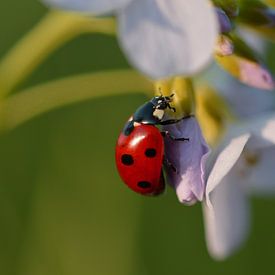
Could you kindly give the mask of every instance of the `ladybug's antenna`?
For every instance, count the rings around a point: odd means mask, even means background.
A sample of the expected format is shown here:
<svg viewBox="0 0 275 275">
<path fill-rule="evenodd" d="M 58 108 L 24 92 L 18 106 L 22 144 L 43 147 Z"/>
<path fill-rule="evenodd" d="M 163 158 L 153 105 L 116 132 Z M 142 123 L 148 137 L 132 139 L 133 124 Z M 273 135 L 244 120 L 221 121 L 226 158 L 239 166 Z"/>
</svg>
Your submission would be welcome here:
<svg viewBox="0 0 275 275">
<path fill-rule="evenodd" d="M 163 96 L 161 89 L 161 87 L 158 88 L 160 95 L 161 96 Z"/>
</svg>

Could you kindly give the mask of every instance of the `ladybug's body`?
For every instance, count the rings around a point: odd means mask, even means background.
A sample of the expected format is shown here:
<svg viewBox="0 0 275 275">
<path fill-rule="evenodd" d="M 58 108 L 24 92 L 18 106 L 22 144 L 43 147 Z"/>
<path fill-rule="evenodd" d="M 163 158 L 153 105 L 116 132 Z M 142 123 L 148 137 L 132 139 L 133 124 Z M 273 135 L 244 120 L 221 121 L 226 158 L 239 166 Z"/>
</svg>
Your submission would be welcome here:
<svg viewBox="0 0 275 275">
<path fill-rule="evenodd" d="M 117 167 L 121 177 L 128 186 L 135 191 L 142 194 L 155 195 L 162 192 L 164 188 L 164 182 L 161 174 L 162 172 L 162 166 L 164 151 L 163 137 L 156 127 L 152 125 L 145 125 L 141 124 L 135 127 L 128 136 L 123 133 L 120 135 L 117 143 L 116 158 Z"/>
<path fill-rule="evenodd" d="M 123 181 L 134 191 L 144 195 L 158 195 L 164 191 L 165 186 L 162 169 L 162 166 L 164 158 L 164 144 L 162 134 L 155 125 L 177 123 L 180 120 L 163 120 L 165 109 L 169 108 L 175 111 L 169 104 L 172 100 L 172 96 L 168 97 L 160 96 L 154 98 L 137 109 L 135 113 L 126 124 L 118 139 L 116 147 L 116 164 L 120 175 Z M 164 133 L 175 140 L 187 140 L 184 138 L 175 139 L 167 133 Z"/>
</svg>

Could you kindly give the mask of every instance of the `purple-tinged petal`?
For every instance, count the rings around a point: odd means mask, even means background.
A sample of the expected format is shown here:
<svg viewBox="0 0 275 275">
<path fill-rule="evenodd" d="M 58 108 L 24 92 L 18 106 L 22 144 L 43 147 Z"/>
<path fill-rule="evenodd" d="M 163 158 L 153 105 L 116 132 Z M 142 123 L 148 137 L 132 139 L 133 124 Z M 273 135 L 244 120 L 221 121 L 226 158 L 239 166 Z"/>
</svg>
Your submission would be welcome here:
<svg viewBox="0 0 275 275">
<path fill-rule="evenodd" d="M 212 0 L 212 1 L 216 7 L 220 8 L 231 18 L 237 17 L 239 13 L 239 5 L 238 0 Z"/>
<path fill-rule="evenodd" d="M 224 259 L 234 252 L 243 242 L 247 237 L 249 226 L 249 210 L 247 200 L 247 194 L 257 192 L 264 194 L 275 191 L 275 185 L 273 173 L 275 160 L 274 154 L 275 148 L 275 117 L 274 113 L 270 113 L 257 117 L 234 126 L 230 130 L 222 145 L 216 150 L 216 154 L 212 154 L 208 162 L 209 167 L 208 172 L 210 171 L 207 182 L 204 209 L 205 224 L 207 244 L 210 254 L 217 259 Z"/>
<path fill-rule="evenodd" d="M 241 246 L 248 236 L 250 224 L 250 215 L 248 199 L 247 198 L 234 174 L 230 172 L 226 177 L 222 179 L 220 183 L 211 194 L 210 199 L 211 203 L 210 207 L 207 203 L 203 204 L 205 226 L 207 247 L 211 256 L 217 260 L 222 260 L 229 256 Z"/>
<path fill-rule="evenodd" d="M 263 66 L 260 64 L 249 61 L 245 59 L 239 58 L 239 77 L 242 82 L 246 84 L 260 89 L 273 90 L 275 86 L 275 84 L 272 76 L 268 70 Z"/>
<path fill-rule="evenodd" d="M 275 87 L 275 83 L 271 74 L 266 67 L 259 63 L 250 60 L 233 53 L 232 55 L 223 57 L 216 55 L 216 60 L 220 66 L 243 83 L 252 87 L 265 90 L 273 90 Z M 235 48 L 236 50 L 236 44 L 234 44 Z"/>
<path fill-rule="evenodd" d="M 230 105 L 231 108 L 236 115 L 242 119 L 251 117 L 252 116 L 258 116 L 262 113 L 275 109 L 275 99 L 273 93 L 267 93 L 255 88 L 249 87 L 239 82 L 238 82 L 216 66 L 210 71 L 210 76 L 214 76 L 212 83 L 213 87 L 222 94 Z M 249 102 L 249 104 L 246 103 Z"/>
<path fill-rule="evenodd" d="M 231 22 L 229 18 L 224 11 L 220 8 L 216 8 L 218 7 L 215 8 L 218 20 L 220 31 L 222 33 L 227 33 L 231 31 L 232 30 L 232 26 Z"/>
<path fill-rule="evenodd" d="M 203 206 L 205 223 L 207 245 L 209 252 L 214 259 L 221 260 L 227 257 L 237 249 L 243 242 L 248 234 L 249 224 L 249 211 L 246 197 L 242 187 L 239 183 L 238 178 L 235 172 L 235 169 L 243 151 L 250 138 L 250 134 L 246 133 L 239 136 L 239 129 L 235 130 L 233 129 L 229 136 L 225 139 L 224 143 L 213 153 L 208 163 L 211 165 L 211 171 L 208 177 L 206 189 L 206 199 Z M 214 165 L 210 163 L 214 159 Z"/>
<path fill-rule="evenodd" d="M 177 138 L 189 138 L 189 141 L 175 141 L 167 136 L 165 139 L 165 157 L 170 165 L 167 166 L 167 172 L 170 184 L 175 188 L 180 202 L 189 205 L 193 204 L 198 201 L 202 201 L 205 190 L 205 184 L 204 175 L 205 163 L 210 150 L 201 132 L 201 130 L 196 118 L 192 117 L 190 118 L 184 119 L 178 123 L 170 125 L 164 126 L 162 130 L 168 131 L 173 136 Z"/>
<path fill-rule="evenodd" d="M 253 118 L 237 125 L 231 127 L 228 134 L 223 143 L 211 156 L 208 162 L 207 170 L 208 172 L 206 191 L 206 202 L 211 206 L 210 197 L 209 199 L 211 193 L 227 175 L 231 170 L 237 166 L 237 163 L 244 151 L 244 148 L 250 152 L 263 149 L 267 147 L 275 144 L 275 114 L 271 112 L 261 116 L 258 118 Z"/>
<path fill-rule="evenodd" d="M 221 183 L 223 179 L 230 171 L 234 166 L 242 153 L 244 148 L 250 137 L 249 132 L 244 134 L 233 138 L 230 137 L 226 139 L 223 145 L 217 151 L 218 155 L 216 158 L 214 153 L 212 156 L 214 160 L 214 165 L 211 164 L 211 171 L 208 177 L 206 189 L 206 202 L 210 208 L 211 204 L 210 196 L 211 192 Z"/>
</svg>

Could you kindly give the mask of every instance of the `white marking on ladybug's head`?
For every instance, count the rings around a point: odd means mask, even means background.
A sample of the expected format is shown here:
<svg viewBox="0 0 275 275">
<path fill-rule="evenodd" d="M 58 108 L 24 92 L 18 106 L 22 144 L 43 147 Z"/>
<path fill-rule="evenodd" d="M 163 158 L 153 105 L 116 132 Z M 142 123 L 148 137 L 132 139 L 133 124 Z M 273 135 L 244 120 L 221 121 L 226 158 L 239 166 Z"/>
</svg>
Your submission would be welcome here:
<svg viewBox="0 0 275 275">
<path fill-rule="evenodd" d="M 163 120 L 162 119 L 164 115 L 164 110 L 159 109 L 155 109 L 154 113 L 153 111 L 153 116 L 158 118 L 159 120 Z"/>
</svg>

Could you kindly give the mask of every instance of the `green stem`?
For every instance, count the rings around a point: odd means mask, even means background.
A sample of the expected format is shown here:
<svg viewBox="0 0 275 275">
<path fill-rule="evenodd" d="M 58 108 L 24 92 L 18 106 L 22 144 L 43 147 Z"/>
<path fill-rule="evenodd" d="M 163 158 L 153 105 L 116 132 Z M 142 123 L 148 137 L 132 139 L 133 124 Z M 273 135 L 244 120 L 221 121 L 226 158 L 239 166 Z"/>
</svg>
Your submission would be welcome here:
<svg viewBox="0 0 275 275">
<path fill-rule="evenodd" d="M 67 42 L 80 34 L 88 32 L 110 34 L 115 34 L 115 22 L 113 18 L 94 18 L 73 13 L 57 11 L 51 11 L 20 41 L 15 46 L 3 59 L 0 64 L 0 98 L 4 97 L 8 94 L 23 80 L 31 74 L 34 69 L 46 59 L 49 54 Z"/>
<path fill-rule="evenodd" d="M 147 80 L 136 72 L 129 70 L 114 71 L 88 74 L 72 77 L 47 83 L 36 87 L 30 88 L 24 91 L 14 94 L 1 102 L 0 115 L 1 119 L 0 130 L 10 130 L 31 119 L 41 114 L 60 107 L 90 99 L 106 96 L 118 95 L 119 94 L 140 92 L 149 93 L 152 89 L 152 84 Z"/>
</svg>

